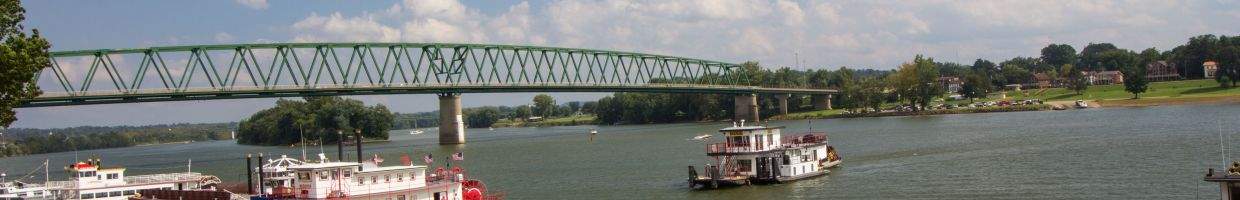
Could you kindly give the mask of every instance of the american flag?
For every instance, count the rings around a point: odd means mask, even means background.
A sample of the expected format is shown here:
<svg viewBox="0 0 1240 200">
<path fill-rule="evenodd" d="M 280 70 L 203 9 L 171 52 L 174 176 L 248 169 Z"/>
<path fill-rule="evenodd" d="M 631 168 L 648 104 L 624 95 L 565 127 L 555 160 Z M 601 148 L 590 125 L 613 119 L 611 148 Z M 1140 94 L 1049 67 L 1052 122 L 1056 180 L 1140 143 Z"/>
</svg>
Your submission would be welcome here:
<svg viewBox="0 0 1240 200">
<path fill-rule="evenodd" d="M 425 163 L 428 165 L 432 164 L 433 162 L 432 155 L 430 154 L 428 154 L 423 158 Z"/>
<path fill-rule="evenodd" d="M 374 158 L 373 156 L 372 160 L 376 165 L 378 165 L 384 161 L 378 154 L 374 154 Z"/>
<path fill-rule="evenodd" d="M 464 159 L 463 154 L 461 152 L 457 152 L 453 154 L 452 153 L 451 158 L 453 160 L 460 161 Z"/>
</svg>

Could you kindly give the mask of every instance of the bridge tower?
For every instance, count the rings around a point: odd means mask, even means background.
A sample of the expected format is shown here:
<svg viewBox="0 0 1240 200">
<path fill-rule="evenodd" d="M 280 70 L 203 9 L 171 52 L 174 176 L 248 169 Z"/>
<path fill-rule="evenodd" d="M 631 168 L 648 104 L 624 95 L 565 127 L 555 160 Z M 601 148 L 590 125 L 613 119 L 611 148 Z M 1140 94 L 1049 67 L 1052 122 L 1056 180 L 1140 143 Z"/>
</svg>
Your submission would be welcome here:
<svg viewBox="0 0 1240 200">
<path fill-rule="evenodd" d="M 812 106 L 813 104 L 814 109 L 819 110 L 828 110 L 832 109 L 832 102 L 831 104 L 832 95 L 830 94 L 820 94 L 816 95 L 812 95 Z"/>
<path fill-rule="evenodd" d="M 734 103 L 734 121 L 744 120 L 750 122 L 755 122 L 759 121 L 759 117 L 758 102 L 756 94 L 749 93 L 751 94 L 739 94 L 735 96 Z"/>
<path fill-rule="evenodd" d="M 778 102 L 777 103 L 779 110 L 779 114 L 781 115 L 785 115 L 789 113 L 789 108 L 788 99 L 789 99 L 791 95 L 789 94 L 777 94 L 773 95 L 775 96 Z"/>
<path fill-rule="evenodd" d="M 461 144 L 465 144 L 465 131 L 461 106 L 460 93 L 438 93 L 439 101 L 439 112 L 440 116 L 439 131 L 439 143 L 442 145 Z"/>
</svg>

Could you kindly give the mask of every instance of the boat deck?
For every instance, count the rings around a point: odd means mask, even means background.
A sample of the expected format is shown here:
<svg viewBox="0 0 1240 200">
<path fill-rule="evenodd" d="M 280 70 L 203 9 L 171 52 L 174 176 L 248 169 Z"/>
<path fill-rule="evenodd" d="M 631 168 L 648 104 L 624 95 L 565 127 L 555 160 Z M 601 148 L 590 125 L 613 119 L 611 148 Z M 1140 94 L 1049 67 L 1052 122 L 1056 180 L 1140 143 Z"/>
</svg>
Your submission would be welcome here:
<svg viewBox="0 0 1240 200">
<path fill-rule="evenodd" d="M 745 176 L 732 176 L 722 177 L 718 179 L 712 179 L 709 177 L 703 176 L 699 176 L 690 180 L 690 187 L 696 189 L 714 189 L 726 187 L 732 187 L 744 185 L 750 185 L 750 180 Z"/>
</svg>

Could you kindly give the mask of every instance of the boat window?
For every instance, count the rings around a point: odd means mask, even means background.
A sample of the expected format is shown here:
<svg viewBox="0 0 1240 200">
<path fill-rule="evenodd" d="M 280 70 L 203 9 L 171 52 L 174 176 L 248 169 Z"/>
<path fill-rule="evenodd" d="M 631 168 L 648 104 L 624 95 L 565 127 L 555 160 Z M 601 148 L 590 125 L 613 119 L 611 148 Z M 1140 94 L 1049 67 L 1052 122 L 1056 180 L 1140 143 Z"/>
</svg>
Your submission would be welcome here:
<svg viewBox="0 0 1240 200">
<path fill-rule="evenodd" d="M 107 193 L 102 192 L 100 193 L 96 193 L 93 195 L 97 198 L 109 197 L 107 195 Z"/>
<path fill-rule="evenodd" d="M 371 183 L 377 183 L 377 176 L 372 176 L 371 179 Z"/>
<path fill-rule="evenodd" d="M 127 190 L 122 193 L 125 195 L 134 195 L 135 193 L 135 191 L 133 190 Z"/>
<path fill-rule="evenodd" d="M 320 180 L 327 180 L 328 176 L 329 175 L 325 172 L 315 172 L 320 175 L 319 176 Z"/>
<path fill-rule="evenodd" d="M 94 198 L 94 194 L 81 194 L 80 197 L 82 199 L 92 199 Z"/>
<path fill-rule="evenodd" d="M 299 173 L 298 174 L 299 179 L 306 180 L 310 179 L 309 173 L 303 172 Z"/>
<path fill-rule="evenodd" d="M 122 191 L 112 191 L 114 192 L 110 192 L 109 195 L 111 197 L 121 196 L 122 195 Z"/>
<path fill-rule="evenodd" d="M 339 176 L 339 172 L 337 171 L 332 171 L 331 174 L 331 179 L 333 180 L 337 180 Z"/>
<path fill-rule="evenodd" d="M 385 175 L 385 182 L 391 182 L 391 176 L 389 175 Z"/>
<path fill-rule="evenodd" d="M 117 173 L 110 173 L 106 175 L 107 177 L 107 179 L 117 179 L 119 178 L 119 174 Z"/>
<path fill-rule="evenodd" d="M 347 178 L 351 178 L 351 174 L 353 173 L 351 169 L 345 169 L 343 173 L 344 173 L 344 177 Z"/>
<path fill-rule="evenodd" d="M 397 181 L 399 182 L 403 181 L 403 179 L 404 175 L 400 173 L 397 173 Z"/>
</svg>

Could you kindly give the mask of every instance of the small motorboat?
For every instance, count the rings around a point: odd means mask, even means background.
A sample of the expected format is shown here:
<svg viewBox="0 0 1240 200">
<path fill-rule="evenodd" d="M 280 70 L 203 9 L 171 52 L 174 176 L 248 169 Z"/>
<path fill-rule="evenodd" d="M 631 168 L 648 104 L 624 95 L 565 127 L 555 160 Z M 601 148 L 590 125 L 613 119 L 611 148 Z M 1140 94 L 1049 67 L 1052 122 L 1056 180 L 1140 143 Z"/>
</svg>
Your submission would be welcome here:
<svg viewBox="0 0 1240 200">
<path fill-rule="evenodd" d="M 699 135 L 692 138 L 692 140 L 703 141 L 704 141 L 712 137 L 712 135 L 708 134 L 701 134 L 703 135 Z"/>
<path fill-rule="evenodd" d="M 1075 107 L 1079 109 L 1085 108 L 1089 108 L 1089 106 L 1085 101 L 1081 100 L 1077 100 L 1075 103 Z"/>
<path fill-rule="evenodd" d="M 495 129 L 493 127 L 489 127 L 488 130 L 492 131 Z"/>
<path fill-rule="evenodd" d="M 411 130 L 410 133 L 412 135 L 416 135 L 424 133 L 424 131 L 420 129 L 414 129 L 416 130 Z"/>
</svg>

